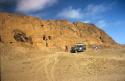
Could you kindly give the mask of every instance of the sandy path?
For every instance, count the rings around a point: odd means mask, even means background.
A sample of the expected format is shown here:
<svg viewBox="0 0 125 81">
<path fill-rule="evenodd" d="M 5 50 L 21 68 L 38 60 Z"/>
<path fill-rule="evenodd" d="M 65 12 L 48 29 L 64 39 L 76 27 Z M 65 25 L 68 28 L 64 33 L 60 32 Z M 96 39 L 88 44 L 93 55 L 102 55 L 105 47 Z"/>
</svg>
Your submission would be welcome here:
<svg viewBox="0 0 125 81">
<path fill-rule="evenodd" d="M 61 52 L 60 53 L 44 55 L 44 56 L 41 54 L 36 55 L 32 57 L 25 57 L 25 53 L 23 57 L 24 58 L 17 57 L 19 58 L 12 58 L 8 56 L 2 56 L 1 59 L 1 71 L 2 81 L 84 81 L 82 80 L 87 81 L 125 81 L 125 58 L 123 57 L 118 57 L 118 58 L 113 56 L 111 57 L 96 56 L 84 55 L 73 55 Z"/>
</svg>

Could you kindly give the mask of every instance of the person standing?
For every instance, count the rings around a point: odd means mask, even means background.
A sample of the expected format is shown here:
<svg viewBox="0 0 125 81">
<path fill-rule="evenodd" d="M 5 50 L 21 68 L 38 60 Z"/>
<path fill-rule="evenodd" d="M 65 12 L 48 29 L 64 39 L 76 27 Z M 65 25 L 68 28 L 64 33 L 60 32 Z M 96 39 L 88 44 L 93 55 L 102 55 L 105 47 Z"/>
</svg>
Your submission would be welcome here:
<svg viewBox="0 0 125 81">
<path fill-rule="evenodd" d="M 65 48 L 65 52 L 68 52 L 68 46 L 66 44 Z"/>
</svg>

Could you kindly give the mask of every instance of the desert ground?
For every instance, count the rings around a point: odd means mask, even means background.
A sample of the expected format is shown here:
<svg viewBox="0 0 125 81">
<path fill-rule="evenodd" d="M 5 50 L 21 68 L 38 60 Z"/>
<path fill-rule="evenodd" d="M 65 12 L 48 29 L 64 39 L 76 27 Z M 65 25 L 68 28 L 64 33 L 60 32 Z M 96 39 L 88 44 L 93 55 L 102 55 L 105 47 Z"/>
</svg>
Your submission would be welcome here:
<svg viewBox="0 0 125 81">
<path fill-rule="evenodd" d="M 121 48 L 117 49 L 115 48 L 95 50 L 89 49 L 82 53 L 73 53 L 65 52 L 52 48 L 41 48 L 27 47 L 23 47 L 19 46 L 17 47 L 8 45 L 0 44 L 1 66 L 0 65 L 1 71 L 1 81 L 125 81 L 125 48 Z"/>
</svg>

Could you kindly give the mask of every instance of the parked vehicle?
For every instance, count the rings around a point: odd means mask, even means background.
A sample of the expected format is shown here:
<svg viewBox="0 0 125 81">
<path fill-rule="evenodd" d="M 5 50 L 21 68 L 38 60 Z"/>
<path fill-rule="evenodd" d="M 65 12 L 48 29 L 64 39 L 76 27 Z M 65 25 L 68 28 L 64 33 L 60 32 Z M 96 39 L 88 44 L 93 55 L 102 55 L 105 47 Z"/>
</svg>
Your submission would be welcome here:
<svg viewBox="0 0 125 81">
<path fill-rule="evenodd" d="M 72 53 L 83 52 L 86 50 L 86 45 L 85 45 L 81 43 L 79 43 L 75 44 L 72 48 L 71 46 L 70 52 Z"/>
</svg>

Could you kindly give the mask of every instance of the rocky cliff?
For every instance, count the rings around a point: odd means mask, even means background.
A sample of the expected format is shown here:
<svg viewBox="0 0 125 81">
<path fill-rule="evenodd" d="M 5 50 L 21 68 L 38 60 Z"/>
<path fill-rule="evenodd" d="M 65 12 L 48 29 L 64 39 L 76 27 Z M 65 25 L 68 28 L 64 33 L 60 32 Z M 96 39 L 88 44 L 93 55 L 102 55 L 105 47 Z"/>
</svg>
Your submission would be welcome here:
<svg viewBox="0 0 125 81">
<path fill-rule="evenodd" d="M 18 45 L 24 43 L 22 44 L 27 44 L 40 47 L 48 46 L 49 47 L 58 47 L 62 48 L 66 46 L 64 45 L 70 46 L 76 43 L 84 43 L 87 45 L 99 45 L 107 47 L 109 47 L 117 45 L 117 43 L 102 30 L 98 28 L 93 24 L 90 24 L 78 22 L 72 23 L 66 20 L 45 20 L 28 16 L 14 14 L 6 13 L 0 13 L 0 42 L 11 44 L 13 44 Z"/>
</svg>

